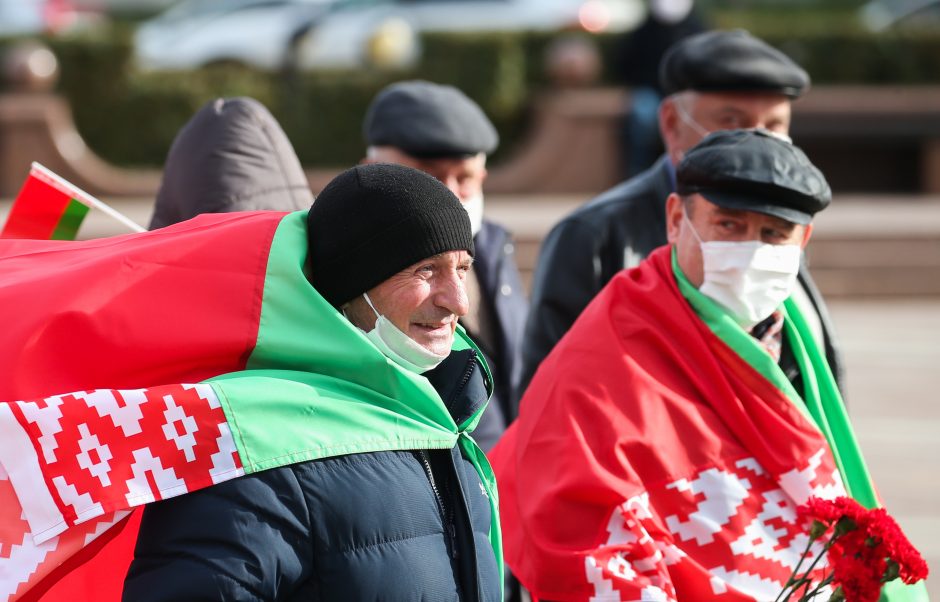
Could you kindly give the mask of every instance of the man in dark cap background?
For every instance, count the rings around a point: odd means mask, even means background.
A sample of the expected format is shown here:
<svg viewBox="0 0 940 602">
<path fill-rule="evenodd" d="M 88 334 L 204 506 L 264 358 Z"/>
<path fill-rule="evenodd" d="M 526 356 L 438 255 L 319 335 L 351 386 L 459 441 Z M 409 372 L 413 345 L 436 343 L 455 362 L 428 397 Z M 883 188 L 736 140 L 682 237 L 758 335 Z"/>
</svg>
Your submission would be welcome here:
<svg viewBox="0 0 940 602">
<path fill-rule="evenodd" d="M 522 400 L 519 416 L 489 455 L 498 479 L 506 561 L 519 581 L 539 600 L 773 600 L 783 590 L 806 545 L 806 535 L 795 509 L 812 495 L 829 498 L 849 493 L 863 505 L 874 508 L 878 501 L 824 353 L 809 330 L 804 309 L 790 297 L 815 214 L 829 205 L 831 192 L 823 176 L 797 147 L 764 130 L 716 131 L 690 150 L 677 168 L 677 193 L 669 194 L 664 213 L 669 242 L 632 269 L 619 272 L 586 309 L 545 360 Z"/>
<path fill-rule="evenodd" d="M 494 151 L 498 143 L 498 134 L 480 107 L 457 88 L 416 80 L 391 84 L 378 94 L 368 109 L 362 128 L 368 146 L 365 162 L 380 162 L 401 164 L 424 171 L 442 182 L 457 196 L 470 217 L 475 248 L 474 270 L 467 277 L 467 290 L 471 307 L 461 322 L 486 355 L 493 372 L 494 384 L 493 399 L 474 434 L 484 451 L 490 449 L 502 433 L 515 405 L 512 396 L 520 377 L 522 330 L 527 315 L 527 303 L 515 259 L 512 238 L 507 230 L 483 217 L 483 185 L 487 175 L 486 165 L 487 155 Z"/>
<path fill-rule="evenodd" d="M 619 270 L 635 266 L 653 250 L 666 243 L 666 199 L 676 189 L 675 167 L 687 151 L 711 131 L 738 128 L 761 128 L 785 136 L 789 128 L 792 103 L 808 89 L 811 80 L 805 71 L 782 53 L 744 31 L 712 31 L 685 38 L 667 51 L 660 66 L 661 85 L 666 96 L 659 108 L 659 127 L 667 151 L 650 169 L 598 196 L 558 223 L 543 242 L 531 289 L 531 306 L 524 337 L 522 386 L 523 390 L 543 360 L 590 301 Z M 805 267 L 799 272 L 799 286 L 794 289 L 794 297 L 802 305 L 818 342 L 824 347 L 831 368 L 839 380 L 841 366 L 826 308 Z"/>
</svg>

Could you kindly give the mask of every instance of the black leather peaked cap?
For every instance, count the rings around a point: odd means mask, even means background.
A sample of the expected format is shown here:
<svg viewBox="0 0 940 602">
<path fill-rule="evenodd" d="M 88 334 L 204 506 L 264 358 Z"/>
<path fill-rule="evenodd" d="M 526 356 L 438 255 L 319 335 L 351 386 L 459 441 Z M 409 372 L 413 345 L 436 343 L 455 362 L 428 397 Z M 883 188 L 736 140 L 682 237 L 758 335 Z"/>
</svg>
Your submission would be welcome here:
<svg viewBox="0 0 940 602">
<path fill-rule="evenodd" d="M 499 139 L 495 128 L 478 105 L 457 88 L 419 80 L 394 83 L 380 91 L 367 111 L 363 126 L 363 133 L 368 146 L 393 146 L 412 156 L 420 158 L 436 158 L 470 156 L 482 152 L 489 155 L 497 146 Z"/>
<path fill-rule="evenodd" d="M 783 53 L 743 30 L 720 31 L 716 30 L 688 37 L 676 43 L 667 51 L 660 64 L 660 85 L 665 95 L 690 90 L 705 92 L 763 92 L 780 93 L 794 100 L 802 95 L 810 87 L 810 78 L 806 71 Z"/>
<path fill-rule="evenodd" d="M 831 200 L 831 191 L 822 173 L 813 165 L 802 151 L 791 143 L 765 130 L 725 130 L 712 133 L 689 151 L 677 167 L 677 192 L 681 195 L 700 194 L 709 201 L 721 207 L 759 212 L 800 224 L 808 224 L 816 213 L 828 206 Z"/>
<path fill-rule="evenodd" d="M 311 283 L 324 298 L 337 308 L 415 263 L 441 253 L 463 249 L 473 255 L 474 249 L 469 218 L 456 196 L 435 178 L 419 170 L 393 164 L 368 164 L 355 167 L 343 172 L 330 181 L 317 197 L 308 214 L 308 262 Z"/>
</svg>

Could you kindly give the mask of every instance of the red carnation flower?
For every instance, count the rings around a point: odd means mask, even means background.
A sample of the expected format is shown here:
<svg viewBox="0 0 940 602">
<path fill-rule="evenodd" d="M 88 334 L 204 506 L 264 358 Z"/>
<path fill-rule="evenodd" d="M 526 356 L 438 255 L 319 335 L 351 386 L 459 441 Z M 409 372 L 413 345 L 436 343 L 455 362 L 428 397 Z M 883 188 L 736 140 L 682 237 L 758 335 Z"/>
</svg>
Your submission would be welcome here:
<svg viewBox="0 0 940 602">
<path fill-rule="evenodd" d="M 854 602 L 877 602 L 883 584 L 898 578 L 909 584 L 927 578 L 928 568 L 922 557 L 906 538 L 894 519 L 882 508 L 867 510 L 852 499 L 844 497 L 829 500 L 813 497 L 797 509 L 798 520 L 809 524 L 809 542 L 796 567 L 777 600 L 788 601 L 795 592 L 802 590 L 800 601 L 811 600 L 826 586 L 832 584 L 837 586 L 830 600 L 850 600 Z M 832 571 L 817 584 L 812 579 L 818 558 L 800 575 L 800 570 L 813 544 L 828 535 L 828 539 L 823 546 L 823 555 L 827 556 Z"/>
</svg>

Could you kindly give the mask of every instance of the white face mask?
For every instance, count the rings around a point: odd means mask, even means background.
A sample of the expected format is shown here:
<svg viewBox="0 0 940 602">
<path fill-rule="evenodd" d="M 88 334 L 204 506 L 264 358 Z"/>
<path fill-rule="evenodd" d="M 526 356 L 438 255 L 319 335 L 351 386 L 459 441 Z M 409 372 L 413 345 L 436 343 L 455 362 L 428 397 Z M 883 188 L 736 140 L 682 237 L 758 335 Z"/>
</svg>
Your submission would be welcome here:
<svg viewBox="0 0 940 602">
<path fill-rule="evenodd" d="M 386 318 L 378 313 L 367 293 L 363 293 L 364 298 L 377 317 L 374 328 L 364 334 L 383 354 L 403 368 L 416 374 L 422 374 L 438 366 L 450 353 L 440 356 L 421 346 Z"/>
<path fill-rule="evenodd" d="M 790 296 L 796 281 L 802 250 L 798 244 L 772 245 L 757 241 L 702 241 L 684 212 L 684 218 L 700 244 L 703 260 L 704 280 L 699 291 L 724 307 L 741 327 L 747 330 L 768 317 Z"/>
<path fill-rule="evenodd" d="M 461 203 L 463 208 L 467 213 L 470 219 L 472 235 L 475 236 L 482 228 L 484 200 L 482 192 L 481 192 Z"/>
</svg>

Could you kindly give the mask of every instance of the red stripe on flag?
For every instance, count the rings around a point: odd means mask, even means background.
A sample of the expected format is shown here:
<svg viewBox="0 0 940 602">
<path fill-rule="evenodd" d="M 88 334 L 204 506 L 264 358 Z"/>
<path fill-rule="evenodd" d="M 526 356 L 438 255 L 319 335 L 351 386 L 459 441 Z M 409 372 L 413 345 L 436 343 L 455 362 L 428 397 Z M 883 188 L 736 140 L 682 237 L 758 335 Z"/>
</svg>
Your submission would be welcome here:
<svg viewBox="0 0 940 602">
<path fill-rule="evenodd" d="M 73 602 L 77 600 L 93 600 L 97 602 L 120 602 L 124 580 L 133 558 L 143 510 L 137 510 L 124 520 L 104 533 L 60 565 L 20 597 L 16 598 L 17 602 Z"/>
<path fill-rule="evenodd" d="M 31 172 L 15 200 L 3 229 L 0 233 L 1 238 L 49 239 L 58 225 L 72 198 L 70 195 L 52 186 L 44 180 L 38 178 Z"/>
<path fill-rule="evenodd" d="M 275 212 L 208 214 L 155 232 L 77 242 L 0 239 L 0 308 L 15 308 L 15 318 L 3 322 L 3 343 L 0 347 L 0 400 L 40 398 L 72 391 L 100 388 L 138 388 L 174 382 L 197 382 L 213 376 L 243 369 L 256 343 L 270 244 L 284 214 Z M 306 250 L 298 248 L 298 261 L 302 261 Z"/>
</svg>

